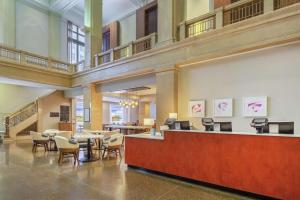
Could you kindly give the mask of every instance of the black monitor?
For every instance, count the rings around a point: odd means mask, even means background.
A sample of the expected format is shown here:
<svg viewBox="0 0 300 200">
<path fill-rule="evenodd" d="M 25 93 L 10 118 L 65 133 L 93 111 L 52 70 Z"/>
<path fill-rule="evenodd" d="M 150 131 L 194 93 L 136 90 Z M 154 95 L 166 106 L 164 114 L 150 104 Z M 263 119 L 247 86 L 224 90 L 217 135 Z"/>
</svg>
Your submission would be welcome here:
<svg viewBox="0 0 300 200">
<path fill-rule="evenodd" d="M 283 122 L 279 123 L 279 133 L 282 134 L 294 134 L 294 122 Z"/>
<path fill-rule="evenodd" d="M 220 122 L 220 131 L 231 132 L 232 132 L 232 123 L 230 122 Z"/>
<path fill-rule="evenodd" d="M 170 129 L 177 130 L 190 130 L 190 125 L 189 121 L 175 121 L 170 128 Z"/>
<path fill-rule="evenodd" d="M 214 120 L 211 118 L 202 118 L 202 124 L 205 128 L 205 131 L 214 131 Z"/>
</svg>

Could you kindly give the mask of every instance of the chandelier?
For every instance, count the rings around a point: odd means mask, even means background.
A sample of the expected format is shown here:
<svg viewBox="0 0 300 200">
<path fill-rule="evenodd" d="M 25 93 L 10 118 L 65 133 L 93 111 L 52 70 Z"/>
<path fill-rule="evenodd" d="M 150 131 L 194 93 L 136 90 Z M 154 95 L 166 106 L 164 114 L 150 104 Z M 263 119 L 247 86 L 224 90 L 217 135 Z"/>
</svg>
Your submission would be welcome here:
<svg viewBox="0 0 300 200">
<path fill-rule="evenodd" d="M 127 94 L 122 94 L 121 96 L 120 94 L 121 101 L 120 99 L 119 105 L 124 107 L 128 109 L 129 108 L 134 108 L 138 106 L 138 96 L 131 95 Z"/>
</svg>

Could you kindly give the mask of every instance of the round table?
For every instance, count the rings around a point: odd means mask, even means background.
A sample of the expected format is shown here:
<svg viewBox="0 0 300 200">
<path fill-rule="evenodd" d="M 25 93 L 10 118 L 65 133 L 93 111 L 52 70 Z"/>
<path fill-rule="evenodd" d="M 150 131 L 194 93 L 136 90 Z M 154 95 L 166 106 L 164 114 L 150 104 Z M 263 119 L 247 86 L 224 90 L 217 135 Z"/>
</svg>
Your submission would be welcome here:
<svg viewBox="0 0 300 200">
<path fill-rule="evenodd" d="M 76 139 L 86 139 L 87 141 L 87 156 L 85 156 L 81 159 L 79 160 L 82 162 L 91 162 L 96 161 L 100 159 L 100 156 L 99 158 L 95 158 L 92 156 L 92 152 L 91 139 L 103 139 L 104 137 L 103 135 L 87 134 L 82 134 L 78 133 L 80 134 L 75 134 L 73 137 Z"/>
<path fill-rule="evenodd" d="M 49 151 L 58 151 L 54 138 L 55 135 L 61 131 L 58 130 L 47 130 L 43 132 L 43 135 L 47 135 L 49 138 L 49 142 L 50 140 L 49 145 Z M 54 148 L 51 148 L 51 142 L 55 143 L 54 144 Z"/>
</svg>

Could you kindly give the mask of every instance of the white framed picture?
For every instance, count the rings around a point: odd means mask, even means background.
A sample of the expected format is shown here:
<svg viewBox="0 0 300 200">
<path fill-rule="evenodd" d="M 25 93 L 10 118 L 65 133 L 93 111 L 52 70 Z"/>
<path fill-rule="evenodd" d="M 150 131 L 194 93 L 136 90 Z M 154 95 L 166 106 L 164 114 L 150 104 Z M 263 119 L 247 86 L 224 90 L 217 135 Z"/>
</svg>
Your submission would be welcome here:
<svg viewBox="0 0 300 200">
<path fill-rule="evenodd" d="M 214 113 L 214 117 L 232 117 L 233 115 L 233 99 L 231 98 L 225 98 L 223 99 L 214 99 L 213 107 Z"/>
<path fill-rule="evenodd" d="M 267 115 L 267 104 L 268 98 L 265 96 L 261 97 L 244 97 L 243 100 L 243 116 L 248 117 L 266 117 Z"/>
<path fill-rule="evenodd" d="M 191 100 L 189 103 L 189 113 L 190 117 L 205 117 L 205 100 Z"/>
<path fill-rule="evenodd" d="M 84 122 L 90 122 L 90 108 L 84 108 Z"/>
</svg>

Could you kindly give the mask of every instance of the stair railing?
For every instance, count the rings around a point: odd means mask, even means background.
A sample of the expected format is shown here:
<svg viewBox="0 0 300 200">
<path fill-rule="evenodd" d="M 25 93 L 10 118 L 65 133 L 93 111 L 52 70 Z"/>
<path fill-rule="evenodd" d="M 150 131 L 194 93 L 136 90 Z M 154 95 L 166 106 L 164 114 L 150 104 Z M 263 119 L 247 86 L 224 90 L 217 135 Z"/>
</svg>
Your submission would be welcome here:
<svg viewBox="0 0 300 200">
<path fill-rule="evenodd" d="M 5 137 L 9 137 L 9 129 L 13 127 L 14 127 L 32 116 L 38 112 L 38 105 L 37 101 L 35 101 L 27 105 L 20 110 L 19 110 L 11 115 L 6 117 L 5 122 L 5 126 L 6 130 L 5 133 Z"/>
</svg>

